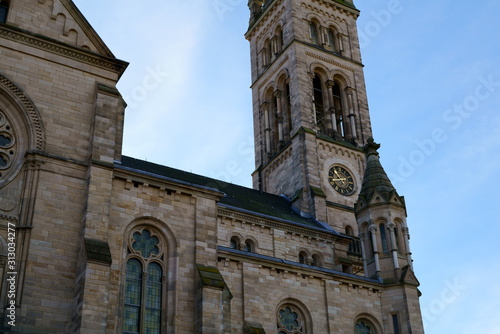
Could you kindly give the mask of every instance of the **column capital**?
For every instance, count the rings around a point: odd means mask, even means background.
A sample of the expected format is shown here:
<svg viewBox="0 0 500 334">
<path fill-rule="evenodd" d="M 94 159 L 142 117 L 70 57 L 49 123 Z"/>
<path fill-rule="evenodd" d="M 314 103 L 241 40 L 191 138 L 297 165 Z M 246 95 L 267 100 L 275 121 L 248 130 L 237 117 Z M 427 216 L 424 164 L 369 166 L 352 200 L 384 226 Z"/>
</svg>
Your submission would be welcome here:
<svg viewBox="0 0 500 334">
<path fill-rule="evenodd" d="M 356 90 L 354 88 L 347 86 L 349 87 L 347 87 L 343 90 L 345 91 L 347 95 L 354 95 L 354 94 Z"/>
</svg>

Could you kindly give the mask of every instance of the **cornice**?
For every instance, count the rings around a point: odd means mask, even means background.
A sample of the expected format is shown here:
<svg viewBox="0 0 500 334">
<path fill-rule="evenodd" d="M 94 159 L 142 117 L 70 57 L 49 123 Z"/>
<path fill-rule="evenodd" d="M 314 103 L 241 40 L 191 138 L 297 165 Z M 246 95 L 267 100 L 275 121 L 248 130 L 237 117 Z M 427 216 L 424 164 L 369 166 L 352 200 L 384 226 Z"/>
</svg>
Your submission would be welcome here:
<svg viewBox="0 0 500 334">
<path fill-rule="evenodd" d="M 320 3 L 325 6 L 332 9 L 344 14 L 349 15 L 355 18 L 359 16 L 360 12 L 359 10 L 346 4 L 341 3 L 341 0 L 314 0 L 310 1 Z M 324 14 L 324 11 L 308 3 L 302 2 L 301 6 L 305 7 L 312 11 L 319 13 Z"/>
<path fill-rule="evenodd" d="M 121 60 L 107 57 L 97 54 L 93 52 L 72 46 L 43 36 L 34 34 L 11 26 L 1 25 L 0 28 L 0 37 L 29 46 L 64 57 L 105 69 L 117 73 L 121 76 L 129 64 Z"/>
<path fill-rule="evenodd" d="M 258 217 L 224 208 L 218 207 L 218 216 L 230 219 L 238 220 L 247 223 L 273 229 L 277 229 L 285 231 L 289 233 L 300 235 L 314 239 L 322 240 L 333 243 L 338 242 L 348 244 L 351 240 L 350 238 L 346 238 L 340 235 L 326 232 L 322 232 L 318 229 L 309 228 L 306 226 L 301 226 L 297 223 L 292 222 L 275 220 Z"/>
<path fill-rule="evenodd" d="M 305 53 L 306 55 L 321 61 L 331 64 L 349 71 L 354 72 L 355 68 L 341 63 L 329 58 L 310 51 L 306 51 Z M 358 64 L 356 65 L 362 66 L 362 64 L 355 63 Z M 309 45 L 309 44 L 301 42 L 304 44 Z"/>
<path fill-rule="evenodd" d="M 241 263 L 251 263 L 263 268 L 274 270 L 276 273 L 294 275 L 305 275 L 309 278 L 314 278 L 325 281 L 329 280 L 333 280 L 341 284 L 345 284 L 347 288 L 362 287 L 370 290 L 375 293 L 381 293 L 382 289 L 382 285 L 377 280 L 360 276 L 345 273 L 327 268 L 315 267 L 299 263 L 266 256 L 261 256 L 258 254 L 231 249 L 226 247 L 218 246 L 217 249 L 219 260 L 233 261 Z"/>
</svg>

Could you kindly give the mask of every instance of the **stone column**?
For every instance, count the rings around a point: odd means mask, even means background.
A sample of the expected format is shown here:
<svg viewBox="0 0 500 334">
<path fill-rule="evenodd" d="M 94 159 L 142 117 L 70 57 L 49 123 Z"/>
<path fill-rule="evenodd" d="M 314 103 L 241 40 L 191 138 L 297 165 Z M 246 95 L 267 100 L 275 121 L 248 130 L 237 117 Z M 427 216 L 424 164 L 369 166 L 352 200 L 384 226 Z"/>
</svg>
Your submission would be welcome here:
<svg viewBox="0 0 500 334">
<path fill-rule="evenodd" d="M 404 238 L 405 246 L 406 250 L 406 254 L 405 254 L 407 258 L 408 264 L 410 267 L 413 272 L 413 264 L 411 254 L 412 254 L 410 248 L 409 240 L 410 238 L 409 233 L 409 229 L 405 226 L 403 226 L 402 230 Z"/>
<path fill-rule="evenodd" d="M 276 90 L 273 94 L 273 95 L 276 99 L 277 110 L 278 130 L 278 139 L 280 143 L 280 147 L 284 142 L 283 129 L 283 120 L 282 103 L 281 96 L 282 98 L 282 93 L 280 90 Z"/>
<path fill-rule="evenodd" d="M 348 114 L 350 126 L 351 136 L 354 139 L 358 138 L 357 137 L 356 125 L 355 114 L 355 109 L 353 96 L 355 92 L 353 88 L 349 87 L 348 87 L 344 90 L 346 91 L 348 106 L 348 110 L 349 114 Z"/>
<path fill-rule="evenodd" d="M 365 233 L 360 233 L 359 236 L 361 243 L 360 241 L 362 255 L 363 261 L 363 265 L 364 269 L 365 277 L 368 277 L 368 268 L 367 259 L 367 255 L 364 242 L 365 242 Z"/>
<path fill-rule="evenodd" d="M 327 97 L 328 107 L 327 120 L 327 124 L 329 123 L 331 126 L 332 130 L 332 134 L 336 133 L 338 130 L 337 131 L 336 117 L 333 100 L 333 95 L 332 88 L 334 84 L 334 81 L 330 80 L 329 79 L 326 83 L 327 91 Z"/>
<path fill-rule="evenodd" d="M 371 233 L 374 257 L 375 262 L 376 274 L 377 277 L 380 277 L 381 268 L 380 265 L 379 254 L 377 244 L 377 228 L 375 224 L 371 224 L 369 228 L 369 230 Z"/>
<path fill-rule="evenodd" d="M 343 43 L 343 36 L 340 32 L 338 35 L 338 52 L 342 54 L 344 50 Z"/>
<path fill-rule="evenodd" d="M 268 102 L 264 102 L 261 106 L 262 111 L 263 109 L 264 118 L 264 122 L 265 142 L 266 154 L 270 154 L 271 152 L 271 143 L 270 132 L 271 130 L 270 125 L 269 108 L 269 104 Z"/>
</svg>

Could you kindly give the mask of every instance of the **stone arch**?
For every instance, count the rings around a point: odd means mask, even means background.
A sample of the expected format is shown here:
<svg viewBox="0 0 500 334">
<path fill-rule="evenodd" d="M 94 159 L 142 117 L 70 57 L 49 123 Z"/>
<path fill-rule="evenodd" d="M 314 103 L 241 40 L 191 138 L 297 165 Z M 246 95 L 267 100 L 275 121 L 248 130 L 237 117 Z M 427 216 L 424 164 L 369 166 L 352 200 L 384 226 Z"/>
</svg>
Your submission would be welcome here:
<svg viewBox="0 0 500 334">
<path fill-rule="evenodd" d="M 351 82 L 350 76 L 342 70 L 340 69 L 335 69 L 330 72 L 330 76 L 333 80 L 337 80 L 343 87 L 344 89 L 348 87 L 352 87 L 353 86 Z"/>
<path fill-rule="evenodd" d="M 162 288 L 164 293 L 162 299 L 162 327 L 173 328 L 176 315 L 176 290 L 178 279 L 178 264 L 179 258 L 178 253 L 179 243 L 174 233 L 168 224 L 157 218 L 149 216 L 140 216 L 132 220 L 123 230 L 123 245 L 122 256 L 120 266 L 122 269 L 121 275 L 120 302 L 118 306 L 118 314 L 122 315 L 124 311 L 126 272 L 127 260 L 129 257 L 128 251 L 129 243 L 132 233 L 137 231 L 141 228 L 151 230 L 163 239 L 163 245 L 165 249 L 162 254 L 164 258 L 163 266 L 164 270 L 163 275 L 164 279 Z M 123 318 L 119 317 L 118 327 L 123 329 Z"/>
<path fill-rule="evenodd" d="M 256 238 L 252 236 L 248 235 L 243 240 L 245 244 L 250 246 L 250 251 L 253 252 L 257 252 L 259 245 L 259 244 Z M 250 242 L 249 243 L 249 244 L 246 243 Z"/>
<path fill-rule="evenodd" d="M 240 233 L 235 232 L 231 232 L 233 233 L 229 234 L 228 243 L 230 248 L 238 249 L 239 251 L 240 245 L 245 239 Z M 234 247 L 232 246 L 233 242 L 235 243 Z"/>
<path fill-rule="evenodd" d="M 372 326 L 373 330 L 375 330 L 375 333 L 369 333 L 372 334 L 382 334 L 383 332 L 381 324 L 376 317 L 369 313 L 366 312 L 358 314 L 354 319 L 353 324 L 353 328 L 355 331 L 356 325 L 360 322 L 366 322 L 370 325 Z"/>
<path fill-rule="evenodd" d="M 40 114 L 35 104 L 21 88 L 2 74 L 0 72 L 0 96 L 5 98 L 10 104 L 20 112 L 21 119 L 28 128 L 30 137 L 28 143 L 28 149 L 33 150 L 43 150 L 45 147 L 45 133 Z"/>
<path fill-rule="evenodd" d="M 2 74 L 0 74 L 0 134 L 3 140 L 0 146 L 0 187 L 10 182 L 17 176 L 24 164 L 26 152 L 41 151 L 45 148 L 45 139 L 43 125 L 39 112 L 35 105 L 24 91 L 17 85 Z"/>
</svg>

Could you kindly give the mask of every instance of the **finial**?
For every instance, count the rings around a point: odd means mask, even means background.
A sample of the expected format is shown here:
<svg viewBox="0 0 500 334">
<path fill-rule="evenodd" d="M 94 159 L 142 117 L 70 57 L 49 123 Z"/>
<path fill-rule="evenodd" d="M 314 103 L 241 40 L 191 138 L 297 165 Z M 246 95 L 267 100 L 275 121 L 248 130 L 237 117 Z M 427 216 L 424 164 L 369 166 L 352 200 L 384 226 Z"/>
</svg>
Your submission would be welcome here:
<svg viewBox="0 0 500 334">
<path fill-rule="evenodd" d="M 363 148 L 364 152 L 368 155 L 370 155 L 374 154 L 378 155 L 378 154 L 377 150 L 380 148 L 380 144 L 375 143 L 374 139 L 371 137 L 367 139 L 367 143 Z"/>
</svg>

